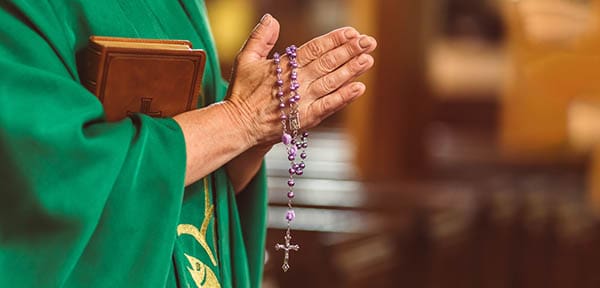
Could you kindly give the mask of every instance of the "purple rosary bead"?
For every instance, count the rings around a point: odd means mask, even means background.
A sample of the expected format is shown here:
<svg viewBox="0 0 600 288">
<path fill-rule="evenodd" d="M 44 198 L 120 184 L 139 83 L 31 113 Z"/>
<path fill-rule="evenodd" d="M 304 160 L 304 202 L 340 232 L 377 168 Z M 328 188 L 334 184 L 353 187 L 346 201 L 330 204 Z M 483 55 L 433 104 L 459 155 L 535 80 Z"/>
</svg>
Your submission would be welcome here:
<svg viewBox="0 0 600 288">
<path fill-rule="evenodd" d="M 298 169 L 297 171 L 296 169 L 296 175 L 300 176 L 303 175 L 303 170 L 302 169 Z"/>
<path fill-rule="evenodd" d="M 287 194 L 287 196 L 289 199 L 293 199 L 295 197 L 295 193 L 293 191 L 289 191 Z"/>
<path fill-rule="evenodd" d="M 292 142 L 292 138 L 290 134 L 284 133 L 282 136 L 282 140 L 283 144 L 288 145 Z"/>
<path fill-rule="evenodd" d="M 288 210 L 288 212 L 286 214 L 286 220 L 291 221 L 293 221 L 295 217 L 295 213 L 294 210 Z"/>
<path fill-rule="evenodd" d="M 306 159 L 307 158 L 307 154 L 305 153 L 301 153 L 300 156 L 302 159 Z"/>
<path fill-rule="evenodd" d="M 289 179 L 291 180 L 288 180 L 288 186 L 291 187 L 295 186 L 295 181 L 293 179 Z"/>
<path fill-rule="evenodd" d="M 293 146 L 290 146 L 288 153 L 290 155 L 296 155 L 297 151 L 297 148 Z"/>
<path fill-rule="evenodd" d="M 288 171 L 290 175 L 296 174 L 296 170 L 294 168 L 290 168 Z"/>
<path fill-rule="evenodd" d="M 305 169 L 306 167 L 306 166 L 304 162 L 300 162 L 302 163 L 298 164 L 298 168 L 296 168 L 297 171 L 299 167 L 301 169 Z"/>
</svg>

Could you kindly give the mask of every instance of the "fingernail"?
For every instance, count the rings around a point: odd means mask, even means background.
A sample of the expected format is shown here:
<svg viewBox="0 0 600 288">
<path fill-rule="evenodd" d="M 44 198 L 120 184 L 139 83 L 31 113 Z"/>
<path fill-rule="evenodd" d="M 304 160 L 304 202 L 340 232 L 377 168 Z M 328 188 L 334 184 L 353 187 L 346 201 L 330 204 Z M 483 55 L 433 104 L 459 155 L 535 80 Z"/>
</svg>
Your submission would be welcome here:
<svg viewBox="0 0 600 288">
<path fill-rule="evenodd" d="M 357 60 L 360 65 L 363 65 L 367 63 L 368 61 L 368 56 L 365 54 L 363 54 L 359 56 Z"/>
<path fill-rule="evenodd" d="M 356 37 L 358 34 L 356 30 L 351 28 L 345 30 L 344 35 L 347 39 L 350 39 Z"/>
<path fill-rule="evenodd" d="M 261 23 L 266 25 L 270 23 L 271 17 L 272 16 L 268 13 L 266 14 L 262 17 L 260 21 Z"/>
<path fill-rule="evenodd" d="M 353 96 L 358 96 L 362 92 L 364 84 L 358 83 L 356 84 L 354 84 L 352 88 L 352 92 Z"/>
<path fill-rule="evenodd" d="M 361 48 L 366 48 L 370 46 L 371 44 L 371 42 L 368 36 L 364 36 L 359 40 L 359 44 Z"/>
</svg>

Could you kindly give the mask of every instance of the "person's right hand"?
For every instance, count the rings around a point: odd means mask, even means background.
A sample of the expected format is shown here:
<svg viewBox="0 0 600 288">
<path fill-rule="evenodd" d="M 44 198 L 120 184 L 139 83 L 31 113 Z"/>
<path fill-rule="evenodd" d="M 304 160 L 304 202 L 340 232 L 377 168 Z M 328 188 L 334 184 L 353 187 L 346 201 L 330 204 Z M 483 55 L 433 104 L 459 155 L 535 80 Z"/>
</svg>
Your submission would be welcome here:
<svg viewBox="0 0 600 288">
<path fill-rule="evenodd" d="M 368 54 L 374 50 L 377 44 L 374 38 L 359 33 L 353 28 L 348 27 L 338 29 L 310 41 L 299 47 L 297 52 L 299 91 L 301 98 L 298 108 L 302 131 L 313 127 L 363 94 L 366 88 L 363 83 L 354 82 L 356 78 L 372 67 L 374 63 L 373 57 Z M 279 103 L 275 93 L 276 72 L 273 61 L 267 59 L 279 36 L 279 22 L 267 13 L 255 28 L 236 59 L 233 76 L 226 100 L 230 115 L 241 125 L 247 128 L 247 139 L 254 145 L 270 145 L 280 140 L 282 134 Z M 283 56 L 281 63 L 284 72 L 282 76 L 287 88 L 290 70 L 287 57 Z"/>
</svg>

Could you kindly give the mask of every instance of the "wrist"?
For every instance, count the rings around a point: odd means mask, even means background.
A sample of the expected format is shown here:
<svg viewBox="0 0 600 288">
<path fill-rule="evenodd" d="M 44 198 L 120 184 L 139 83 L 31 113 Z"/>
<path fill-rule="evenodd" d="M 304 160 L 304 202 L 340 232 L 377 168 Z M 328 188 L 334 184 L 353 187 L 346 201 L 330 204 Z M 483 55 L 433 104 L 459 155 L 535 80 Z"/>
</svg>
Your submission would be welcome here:
<svg viewBox="0 0 600 288">
<path fill-rule="evenodd" d="M 258 153 L 264 155 L 268 153 L 272 148 L 274 144 L 272 143 L 267 143 L 263 144 L 259 144 L 253 147 L 252 149 Z"/>
<path fill-rule="evenodd" d="M 231 124 L 232 129 L 237 129 L 241 139 L 239 140 L 244 142 L 247 148 L 253 147 L 258 144 L 258 139 L 257 126 L 249 115 L 248 109 L 245 109 L 242 104 L 235 101 L 225 100 L 212 105 L 218 105 L 226 116 L 224 119 L 228 119 Z"/>
</svg>

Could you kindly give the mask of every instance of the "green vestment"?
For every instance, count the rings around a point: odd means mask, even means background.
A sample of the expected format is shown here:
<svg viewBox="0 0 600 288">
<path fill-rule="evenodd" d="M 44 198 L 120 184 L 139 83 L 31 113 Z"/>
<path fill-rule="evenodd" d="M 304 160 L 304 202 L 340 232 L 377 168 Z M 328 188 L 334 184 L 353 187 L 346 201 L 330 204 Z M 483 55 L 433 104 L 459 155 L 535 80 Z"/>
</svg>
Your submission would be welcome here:
<svg viewBox="0 0 600 288">
<path fill-rule="evenodd" d="M 241 195 L 236 197 L 223 168 L 184 190 L 185 144 L 180 127 L 171 119 L 157 119 L 142 115 L 135 115 L 120 122 L 108 123 L 103 120 L 103 110 L 98 100 L 79 83 L 76 56 L 91 35 L 145 38 L 188 39 L 195 48 L 206 49 L 208 57 L 200 103 L 205 105 L 222 100 L 227 86 L 220 76 L 218 60 L 210 33 L 203 0 L 56 0 L 52 1 L 26 0 L 0 0 L 0 162 L 0 287 L 259 287 L 263 268 L 266 222 L 266 189 L 264 168 Z"/>
</svg>

